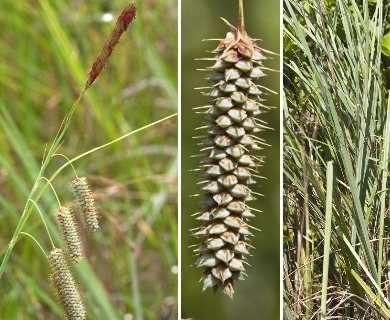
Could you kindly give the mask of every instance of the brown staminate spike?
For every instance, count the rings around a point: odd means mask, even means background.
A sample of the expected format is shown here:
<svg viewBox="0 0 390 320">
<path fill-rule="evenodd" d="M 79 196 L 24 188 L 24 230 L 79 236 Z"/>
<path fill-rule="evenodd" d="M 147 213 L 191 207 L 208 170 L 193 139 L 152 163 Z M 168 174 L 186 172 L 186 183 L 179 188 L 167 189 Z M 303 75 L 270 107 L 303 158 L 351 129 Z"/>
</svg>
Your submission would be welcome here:
<svg viewBox="0 0 390 320">
<path fill-rule="evenodd" d="M 93 83 L 100 73 L 104 67 L 115 46 L 116 46 L 119 40 L 122 35 L 127 29 L 129 25 L 136 17 L 136 8 L 134 3 L 130 3 L 122 12 L 119 16 L 115 25 L 109 36 L 104 44 L 102 50 L 94 62 L 90 72 L 89 72 L 87 81 L 84 87 L 84 91 L 88 89 Z"/>
<path fill-rule="evenodd" d="M 67 251 L 68 256 L 69 256 L 73 263 L 77 263 L 81 260 L 82 256 L 82 251 L 81 244 L 78 232 L 76 222 L 75 224 L 74 216 L 69 208 L 65 207 L 60 207 L 56 212 L 57 220 L 60 227 L 62 233 L 62 237 Z"/>
<path fill-rule="evenodd" d="M 63 250 L 54 247 L 48 254 L 48 258 L 51 270 L 50 278 L 57 292 L 57 297 L 68 320 L 81 320 L 86 319 L 86 312 L 77 285 L 68 265 Z"/>
<path fill-rule="evenodd" d="M 82 178 L 77 178 L 73 180 L 70 184 L 70 188 L 76 198 L 77 202 L 81 209 L 83 213 L 84 217 L 84 224 L 86 228 L 92 231 L 96 231 L 99 227 L 98 222 L 98 214 L 95 206 L 94 199 L 90 190 L 86 177 L 80 177 Z"/>
<path fill-rule="evenodd" d="M 197 257 L 194 266 L 203 269 L 203 289 L 212 288 L 216 291 L 220 290 L 232 298 L 234 293 L 234 280 L 243 280 L 250 248 L 249 239 L 252 235 L 249 231 L 248 219 L 254 216 L 247 202 L 254 200 L 250 186 L 254 182 L 253 175 L 263 159 L 256 155 L 264 141 L 253 134 L 264 130 L 264 122 L 255 118 L 267 109 L 263 104 L 262 93 L 257 83 L 259 78 L 264 76 L 263 60 L 267 58 L 262 54 L 267 51 L 257 46 L 254 40 L 247 35 L 244 25 L 242 1 L 239 1 L 239 24 L 237 28 L 227 23 L 231 29 L 213 52 L 215 58 L 206 60 L 212 60 L 214 64 L 207 69 L 211 71 L 208 80 L 211 84 L 203 118 L 206 125 L 197 130 L 205 130 L 206 136 L 202 143 L 205 158 L 201 162 L 200 166 L 203 193 L 200 203 L 201 210 L 197 218 L 203 225 L 194 231 L 193 235 L 202 241 L 194 251 Z"/>
</svg>

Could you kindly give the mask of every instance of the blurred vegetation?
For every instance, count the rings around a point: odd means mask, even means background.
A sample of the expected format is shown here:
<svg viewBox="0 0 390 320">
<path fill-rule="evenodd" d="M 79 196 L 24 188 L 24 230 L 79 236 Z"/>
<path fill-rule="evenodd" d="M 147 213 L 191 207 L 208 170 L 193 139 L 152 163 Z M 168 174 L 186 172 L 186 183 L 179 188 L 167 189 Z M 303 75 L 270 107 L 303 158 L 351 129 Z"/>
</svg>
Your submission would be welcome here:
<svg viewBox="0 0 390 320">
<path fill-rule="evenodd" d="M 265 176 L 268 180 L 260 179 L 256 191 L 265 195 L 250 205 L 264 212 L 249 221 L 262 232 L 255 232 L 253 256 L 249 261 L 251 266 L 247 268 L 249 276 L 246 280 L 235 282 L 235 293 L 233 301 L 219 291 L 215 296 L 211 289 L 203 293 L 201 285 L 198 281 L 202 275 L 202 271 L 189 266 L 194 262 L 193 251 L 187 247 L 198 242 L 191 235 L 189 230 L 199 225 L 191 215 L 199 210 L 198 204 L 199 198 L 189 196 L 199 192 L 195 172 L 188 172 L 197 167 L 198 158 L 190 157 L 200 153 L 196 141 L 192 137 L 197 135 L 195 128 L 201 126 L 201 116 L 195 114 L 192 108 L 205 104 L 205 98 L 196 87 L 204 87 L 209 84 L 204 79 L 206 73 L 195 70 L 208 66 L 207 62 L 193 60 L 197 58 L 211 57 L 205 50 L 213 50 L 217 45 L 216 41 L 202 42 L 202 39 L 224 38 L 229 29 L 219 17 L 223 17 L 235 26 L 237 22 L 237 0 L 182 1 L 182 164 L 182 232 L 181 236 L 182 268 L 181 284 L 182 290 L 182 318 L 192 317 L 199 320 L 212 319 L 279 319 L 279 256 L 280 252 L 279 199 L 279 147 L 279 95 L 271 95 L 266 97 L 268 105 L 278 107 L 261 116 L 274 129 L 259 133 L 272 146 L 262 150 L 261 155 L 265 155 L 265 165 L 260 167 L 259 174 Z M 249 36 L 264 40 L 258 42 L 260 47 L 279 53 L 279 1 L 264 1 L 244 0 L 245 22 Z M 276 72 L 268 72 L 268 76 L 261 79 L 261 84 L 278 91 L 280 74 Z M 279 71 L 279 56 L 271 56 L 269 60 L 265 61 L 265 66 Z"/>
<path fill-rule="evenodd" d="M 177 319 L 177 166 L 177 119 L 173 118 L 80 159 L 73 164 L 79 176 L 87 176 L 92 186 L 101 218 L 100 229 L 95 235 L 81 231 L 86 258 L 73 269 L 83 292 L 89 319 Z M 80 93 L 93 62 L 127 1 L 85 0 L 60 1 L 38 0 L 20 1 L 2 0 L 0 5 L 0 118 L 0 257 L 2 258 L 25 206 L 29 192 L 38 173 L 46 147 L 50 145 L 64 117 Z M 152 122 L 177 112 L 177 0 L 137 0 L 137 18 L 122 37 L 107 65 L 93 86 L 87 91 L 76 110 L 69 129 L 58 152 L 72 158 Z M 0 282 L 0 319 L 60 319 L 61 312 L 48 281 L 49 267 L 45 257 L 32 238 L 20 235 Z M 54 213 L 57 203 L 51 189 L 47 188 L 38 204 L 57 246 L 61 246 L 54 222 Z M 34 236 L 47 252 L 52 248 L 38 212 L 34 209 L 23 231 Z M 63 205 L 71 205 L 73 200 L 67 184 L 75 177 L 69 165 L 54 181 L 53 185 Z M 67 160 L 55 156 L 45 174 L 47 178 Z"/>
</svg>

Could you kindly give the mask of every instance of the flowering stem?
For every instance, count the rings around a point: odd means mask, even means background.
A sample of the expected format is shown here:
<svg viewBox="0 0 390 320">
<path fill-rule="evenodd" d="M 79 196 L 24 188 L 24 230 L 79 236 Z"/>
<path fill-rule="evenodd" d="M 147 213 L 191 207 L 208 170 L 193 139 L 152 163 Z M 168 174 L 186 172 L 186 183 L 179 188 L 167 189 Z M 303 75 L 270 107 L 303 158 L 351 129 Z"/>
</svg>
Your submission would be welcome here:
<svg viewBox="0 0 390 320">
<path fill-rule="evenodd" d="M 238 0 L 238 29 L 239 33 L 243 33 L 245 29 L 244 26 L 244 13 L 243 4 L 243 0 Z"/>
</svg>

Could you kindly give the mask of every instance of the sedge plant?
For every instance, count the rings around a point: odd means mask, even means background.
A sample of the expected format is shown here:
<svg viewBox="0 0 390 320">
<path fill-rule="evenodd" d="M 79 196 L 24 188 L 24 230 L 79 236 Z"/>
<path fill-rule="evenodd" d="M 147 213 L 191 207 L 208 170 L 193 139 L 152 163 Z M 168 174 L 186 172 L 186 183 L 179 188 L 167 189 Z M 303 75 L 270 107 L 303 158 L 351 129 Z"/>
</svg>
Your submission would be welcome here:
<svg viewBox="0 0 390 320">
<path fill-rule="evenodd" d="M 388 3 L 384 1 L 309 0 L 300 2 L 284 0 L 284 153 L 283 206 L 284 242 L 283 251 L 284 319 L 388 319 L 390 315 L 388 266 L 389 230 L 388 225 L 389 199 L 389 178 L 390 114 L 389 83 L 385 76 L 386 59 L 383 54 L 384 36 L 390 32 Z"/>
<path fill-rule="evenodd" d="M 58 197 L 69 199 L 70 192 L 66 183 L 75 177 L 62 179 L 66 169 L 105 148 L 114 148 L 128 137 L 177 115 L 175 113 L 161 119 L 138 125 L 138 129 L 123 122 L 123 116 L 119 117 L 121 129 L 125 129 L 127 133 L 119 137 L 113 129 L 114 122 L 108 121 L 96 98 L 96 93 L 86 93 L 102 71 L 108 58 L 131 22 L 135 17 L 135 7 L 132 3 L 124 9 L 91 69 L 89 74 L 83 81 L 85 85 L 81 93 L 62 121 L 61 126 L 52 144 L 46 148 L 42 162 L 37 162 L 38 155 L 31 153 L 21 129 L 15 124 L 14 115 L 3 105 L 9 100 L 3 99 L 1 107 L 1 125 L 4 131 L 1 138 L 8 137 L 4 145 L 11 145 L 20 157 L 23 169 L 28 172 L 27 178 L 33 181 L 33 188 L 28 192 L 26 184 L 20 180 L 20 175 L 7 156 L 7 152 L 2 152 L 1 160 L 13 183 L 20 187 L 15 193 L 21 198 L 27 199 L 21 214 L 7 214 L 2 217 L 2 225 L 18 223 L 9 242 L 0 245 L 2 260 L 0 271 L 0 280 L 4 298 L 2 304 L 2 315 L 14 319 L 20 311 L 25 316 L 38 313 L 34 308 L 40 309 L 39 314 L 48 307 L 59 317 L 64 311 L 69 319 L 83 319 L 88 313 L 95 314 L 95 319 L 116 319 L 122 311 L 113 307 L 107 289 L 97 275 L 92 263 L 80 258 L 83 251 L 90 256 L 87 252 L 97 246 L 87 244 L 87 251 L 76 247 L 81 243 L 86 244 L 86 236 L 91 242 L 94 234 L 83 233 L 75 224 L 74 216 L 67 207 L 56 204 L 57 210 L 50 210 L 53 202 L 48 194 L 48 186 L 53 186 Z M 132 240 L 129 241 L 128 224 L 118 224 L 119 217 L 105 215 L 104 219 L 98 222 L 107 225 L 116 232 L 106 231 L 98 237 L 111 236 L 115 233 L 124 239 L 126 261 L 125 266 L 133 277 L 132 288 L 126 287 L 126 293 L 132 292 L 132 298 L 118 297 L 122 305 L 132 305 L 132 309 L 137 319 L 141 319 L 144 313 L 137 280 L 137 252 L 142 247 L 146 237 L 150 241 L 154 236 L 145 229 Z M 96 104 L 95 117 L 100 123 L 110 141 L 100 145 L 69 159 L 60 154 L 75 150 L 74 144 L 76 135 L 73 122 L 83 119 L 76 114 L 88 115 L 82 110 L 82 97 L 86 97 L 89 103 Z M 39 12 L 43 25 L 48 27 L 49 33 L 59 50 L 61 59 L 69 63 L 69 71 L 80 84 L 80 66 L 72 61 L 67 54 L 70 44 L 68 35 L 49 1 L 41 0 L 38 9 L 29 11 L 26 6 L 13 8 L 23 14 Z M 156 216 L 160 210 L 166 210 L 167 189 L 162 187 L 165 183 L 174 183 L 176 163 L 174 159 L 168 168 L 167 180 L 161 179 L 161 186 L 150 189 L 152 193 L 151 202 L 141 206 L 142 199 L 135 199 L 139 208 L 139 215 L 154 210 L 150 217 L 138 216 L 144 227 L 156 222 Z M 51 280 L 56 289 L 62 310 L 51 302 L 51 298 L 31 275 L 31 270 L 37 270 L 44 259 L 38 259 L 42 251 L 47 255 L 51 270 Z M 85 225 L 93 229 L 98 229 L 96 211 L 89 190 L 84 191 L 84 205 L 80 204 L 86 219 Z M 23 307 L 22 303 L 15 309 L 15 294 L 24 297 L 19 287 L 10 284 L 22 282 L 26 287 L 27 301 L 33 301 L 30 307 Z M 85 296 L 87 297 L 87 305 L 95 304 L 97 310 L 81 307 L 68 308 Z M 122 212 L 129 207 L 129 198 L 110 208 L 116 212 Z M 174 249 L 165 248 L 161 251 L 169 256 L 162 263 L 174 263 Z M 8 17 L 2 23 L 15 23 L 15 29 L 24 27 L 24 20 L 17 20 L 16 14 L 13 21 Z M 78 276 L 74 277 L 64 256 L 79 264 L 76 268 Z M 156 57 L 147 40 L 143 44 L 150 60 Z M 175 88 L 168 83 L 164 83 L 165 96 L 170 98 Z M 10 202 L 2 195 L 2 205 L 6 212 L 11 212 Z M 155 75 L 169 81 L 166 72 L 157 69 Z M 39 249 L 33 256 L 26 256 L 37 244 Z M 19 267 L 15 269 L 11 266 L 17 261 L 21 262 L 24 258 L 30 263 L 18 263 Z M 58 249 L 60 233 L 64 244 L 64 250 Z M 83 285 L 78 287 L 75 283 L 76 278 L 83 279 Z M 26 243 L 25 235 L 34 240 L 33 245 Z M 2 12 L 14 10 L 4 10 L 12 3 L 4 2 Z M 100 214 L 107 209 L 100 203 Z M 57 220 L 57 224 L 61 232 L 53 225 L 52 220 Z M 158 308 L 163 310 L 165 301 L 161 301 Z M 39 231 L 42 221 L 45 228 L 43 233 Z M 50 239 L 51 251 L 45 240 Z M 83 287 L 84 293 L 77 292 L 79 287 Z M 118 115 L 117 111 L 113 110 L 112 117 Z M 122 157 L 132 157 L 121 152 Z M 145 185 L 145 178 L 138 183 Z M 151 310 L 157 317 L 158 310 Z M 29 265 L 28 271 L 22 265 Z M 6 46 L 2 54 L 7 54 Z M 117 63 L 124 62 L 119 57 Z M 111 186 L 119 186 L 112 181 Z M 47 272 L 42 278 L 47 280 Z M 173 214 L 172 230 L 175 219 Z M 68 285 L 60 281 L 69 281 Z M 37 212 L 39 219 L 34 218 Z M 65 142 L 70 140 L 70 146 Z M 72 286 L 71 292 L 66 292 Z M 34 118 L 30 114 L 28 119 Z M 124 268 L 118 265 L 119 270 Z"/>
</svg>

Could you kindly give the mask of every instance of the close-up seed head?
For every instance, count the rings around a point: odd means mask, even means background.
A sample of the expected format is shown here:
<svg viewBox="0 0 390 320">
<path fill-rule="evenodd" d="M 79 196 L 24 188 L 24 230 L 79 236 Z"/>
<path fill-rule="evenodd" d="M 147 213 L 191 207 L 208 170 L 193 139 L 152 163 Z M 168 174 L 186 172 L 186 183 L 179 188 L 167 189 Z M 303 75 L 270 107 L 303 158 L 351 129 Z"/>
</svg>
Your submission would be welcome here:
<svg viewBox="0 0 390 320">
<path fill-rule="evenodd" d="M 265 123 L 255 118 L 267 109 L 263 104 L 261 87 L 256 83 L 259 78 L 265 76 L 262 62 L 267 58 L 263 55 L 264 50 L 258 47 L 253 39 L 248 36 L 244 28 L 242 19 L 239 29 L 229 25 L 231 29 L 213 52 L 214 58 L 205 60 L 213 60 L 214 64 L 207 69 L 212 72 L 208 79 L 211 84 L 210 91 L 206 94 L 209 98 L 203 110 L 205 126 L 200 128 L 206 131 L 201 144 L 205 157 L 201 162 L 200 171 L 203 172 L 201 181 L 203 193 L 200 203 L 201 211 L 197 215 L 197 220 L 202 221 L 202 226 L 194 230 L 193 235 L 202 241 L 194 251 L 197 257 L 194 265 L 204 270 L 202 281 L 204 290 L 211 287 L 215 290 L 220 290 L 232 298 L 234 291 L 234 280 L 243 280 L 250 248 L 249 239 L 252 235 L 247 224 L 249 218 L 254 216 L 247 202 L 254 200 L 250 186 L 255 183 L 253 177 L 263 160 L 254 154 L 266 143 L 254 134 L 266 129 Z"/>
<path fill-rule="evenodd" d="M 51 271 L 50 279 L 57 291 L 57 297 L 68 320 L 81 320 L 86 319 L 86 312 L 78 288 L 68 265 L 63 251 L 57 248 L 53 248 L 48 255 Z"/>
<path fill-rule="evenodd" d="M 82 251 L 81 244 L 77 228 L 75 221 L 74 216 L 69 208 L 64 207 L 60 207 L 56 212 L 57 220 L 61 230 L 64 243 L 68 254 L 73 263 L 77 263 L 81 260 L 82 256 Z"/>
<path fill-rule="evenodd" d="M 84 223 L 86 228 L 92 231 L 96 231 L 99 227 L 98 222 L 98 214 L 95 205 L 94 199 L 90 190 L 86 177 L 80 177 L 82 178 L 77 178 L 73 180 L 70 184 L 70 188 L 75 196 L 76 200 L 82 211 L 84 216 Z"/>
</svg>

